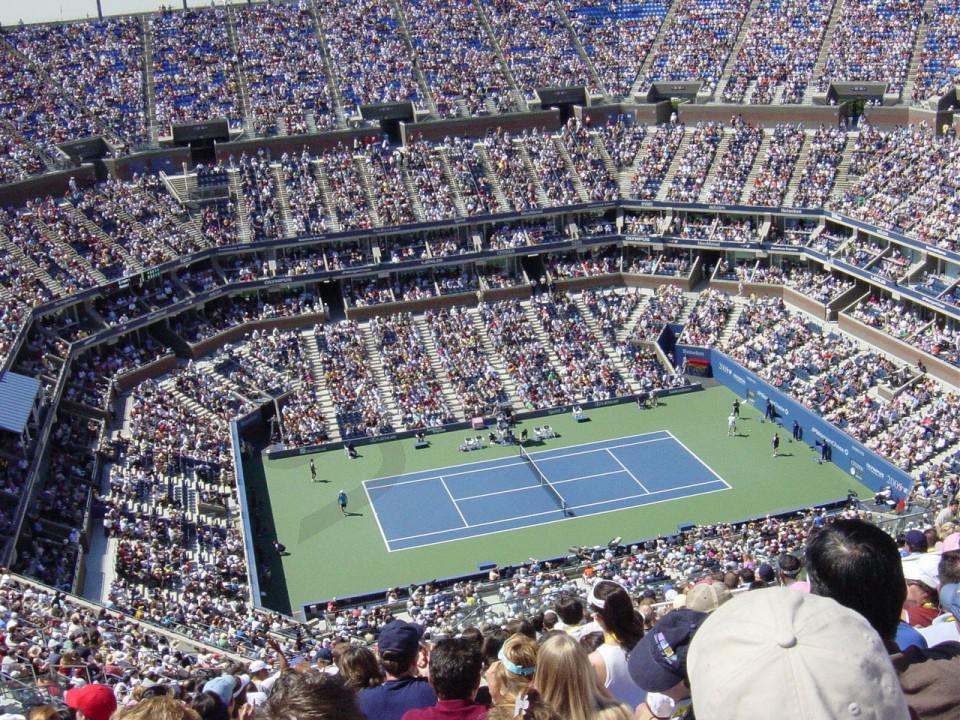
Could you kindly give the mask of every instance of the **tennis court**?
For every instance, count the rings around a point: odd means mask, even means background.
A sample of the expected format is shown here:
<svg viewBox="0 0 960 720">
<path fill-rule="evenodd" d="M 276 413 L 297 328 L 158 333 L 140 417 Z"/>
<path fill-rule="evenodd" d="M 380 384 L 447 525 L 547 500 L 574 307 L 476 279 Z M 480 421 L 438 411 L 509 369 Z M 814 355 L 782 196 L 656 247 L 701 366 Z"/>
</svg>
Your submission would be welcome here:
<svg viewBox="0 0 960 720">
<path fill-rule="evenodd" d="M 691 452 L 669 431 L 656 432 L 533 452 L 515 456 L 369 480 L 363 483 L 386 547 L 391 552 L 616 511 L 730 489 L 730 485 Z"/>
</svg>

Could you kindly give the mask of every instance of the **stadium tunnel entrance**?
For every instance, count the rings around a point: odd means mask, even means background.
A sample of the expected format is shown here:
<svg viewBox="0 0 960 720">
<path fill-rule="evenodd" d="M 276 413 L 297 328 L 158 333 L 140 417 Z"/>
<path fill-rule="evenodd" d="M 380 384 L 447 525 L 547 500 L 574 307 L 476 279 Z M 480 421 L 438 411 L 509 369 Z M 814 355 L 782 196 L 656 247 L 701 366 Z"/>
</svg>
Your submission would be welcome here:
<svg viewBox="0 0 960 720">
<path fill-rule="evenodd" d="M 585 87 L 551 87 L 537 89 L 536 93 L 539 98 L 543 110 L 554 108 L 559 110 L 561 124 L 565 124 L 575 113 L 575 106 L 587 106 L 587 92 Z"/>
<path fill-rule="evenodd" d="M 177 124 L 172 126 L 173 144 L 178 147 L 189 147 L 191 152 L 191 162 L 193 166 L 200 164 L 216 163 L 215 148 L 217 142 L 227 142 L 231 139 L 229 125 L 225 117 L 209 121 Z"/>
</svg>

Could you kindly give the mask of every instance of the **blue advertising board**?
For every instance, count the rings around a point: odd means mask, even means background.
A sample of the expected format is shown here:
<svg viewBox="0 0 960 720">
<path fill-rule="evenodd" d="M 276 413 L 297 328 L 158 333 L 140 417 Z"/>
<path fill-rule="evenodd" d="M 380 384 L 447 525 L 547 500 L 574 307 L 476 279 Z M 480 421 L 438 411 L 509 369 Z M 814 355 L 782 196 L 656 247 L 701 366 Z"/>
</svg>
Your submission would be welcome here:
<svg viewBox="0 0 960 720">
<path fill-rule="evenodd" d="M 908 495 L 913 485 L 913 480 L 907 473 L 862 445 L 853 438 L 740 365 L 724 353 L 714 349 L 697 348 L 696 356 L 709 358 L 715 379 L 764 413 L 768 399 L 775 409 L 777 422 L 790 429 L 796 420 L 803 432 L 804 441 L 812 447 L 825 442 L 829 444 L 833 463 L 855 477 L 863 484 L 876 492 L 888 486 L 894 497 L 899 498 Z M 685 348 L 686 353 L 693 357 L 692 348 Z"/>
</svg>

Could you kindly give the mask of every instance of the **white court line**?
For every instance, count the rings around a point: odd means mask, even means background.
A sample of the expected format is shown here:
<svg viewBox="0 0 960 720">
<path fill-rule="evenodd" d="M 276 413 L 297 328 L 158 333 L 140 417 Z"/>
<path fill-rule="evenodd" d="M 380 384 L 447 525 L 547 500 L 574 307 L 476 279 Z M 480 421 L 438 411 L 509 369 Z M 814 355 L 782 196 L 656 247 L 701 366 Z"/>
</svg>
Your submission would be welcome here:
<svg viewBox="0 0 960 720">
<path fill-rule="evenodd" d="M 682 448 L 698 462 L 706 468 L 709 472 L 729 489 L 732 487 L 717 473 L 698 456 L 694 453 L 681 441 L 677 438 L 668 429 L 663 432 L 667 432 L 673 440 L 679 444 Z"/>
<path fill-rule="evenodd" d="M 605 440 L 566 446 L 568 448 L 584 448 L 605 443 L 616 442 L 620 440 L 649 436 L 669 432 L 665 430 L 647 432 Z M 471 461 L 452 466 L 430 470 L 434 472 L 441 472 L 448 469 L 454 469 L 469 465 L 492 464 L 491 469 L 498 469 L 503 466 L 496 462 L 506 458 L 494 458 L 483 460 Z M 364 485 L 376 483 L 380 480 L 418 475 L 425 471 L 416 471 L 397 475 L 381 477 L 362 481 Z M 554 449 L 538 451 L 530 455 L 561 451 L 566 448 L 559 447 Z M 373 490 L 379 487 L 389 487 L 395 484 L 406 484 L 406 482 L 416 482 L 420 480 L 416 480 L 374 486 Z M 625 447 L 633 444 L 669 439 L 665 437 L 649 441 L 642 441 L 638 443 L 631 443 L 620 445 L 615 447 Z M 444 477 L 450 477 L 450 474 L 444 473 Z M 596 452 L 604 448 L 596 448 Z M 553 458 L 545 458 L 548 460 Z"/>
<path fill-rule="evenodd" d="M 533 485 L 526 485 L 516 488 L 475 495 L 456 498 L 456 502 L 477 499 L 527 490 L 540 488 L 542 486 L 538 483 Z M 591 478 L 624 473 L 620 470 L 599 473 L 556 481 L 551 481 L 551 484 L 558 485 L 570 483 Z"/>
<path fill-rule="evenodd" d="M 440 481 L 444 489 L 449 497 L 455 508 L 463 523 L 465 528 L 471 527 L 465 518 L 456 500 L 449 489 L 444 479 L 441 476 Z"/>
<path fill-rule="evenodd" d="M 606 448 L 606 453 L 628 474 L 645 493 L 649 493 L 648 489 L 644 486 L 634 474 L 615 456 L 610 448 Z"/>
<path fill-rule="evenodd" d="M 510 467 L 526 465 L 526 461 L 502 463 L 488 468 L 482 468 L 459 472 L 445 473 L 440 476 L 432 476 L 392 483 L 385 483 L 374 486 L 370 489 L 376 490 L 437 479 L 437 477 L 448 478 L 490 471 L 496 471 Z M 606 448 L 595 448 L 591 450 L 584 450 L 538 459 L 538 462 L 543 463 L 581 455 L 599 453 L 610 450 L 657 442 L 668 441 L 671 437 L 663 437 L 654 439 L 616 445 Z M 555 452 L 553 451 L 540 451 L 540 453 L 530 453 L 532 458 L 544 452 Z M 364 485 L 375 481 L 364 481 Z M 483 461 L 487 463 L 496 461 Z"/>
<path fill-rule="evenodd" d="M 663 490 L 623 497 L 581 505 L 568 507 L 568 510 L 573 510 L 620 502 L 627 499 L 635 499 L 712 484 L 716 482 L 712 480 L 685 486 L 680 486 Z M 451 542 L 514 530 L 520 530 L 565 521 L 571 518 L 564 518 L 550 521 L 471 534 L 467 536 L 418 545 L 400 550 L 417 549 L 447 542 Z M 493 521 L 488 521 L 471 525 L 470 529 L 513 521 L 560 513 L 559 508 L 548 511 L 504 518 Z M 637 505 L 614 509 L 607 512 L 614 512 L 622 510 L 630 510 L 651 505 L 685 499 L 724 490 L 723 488 L 688 494 L 678 498 L 667 498 Z M 436 531 L 392 539 L 392 543 L 458 531 L 465 528 L 452 528 L 445 530 Z M 398 550 L 389 549 L 390 553 Z M 731 489 L 729 484 L 726 489 Z"/>
<path fill-rule="evenodd" d="M 376 523 L 385 544 L 389 552 L 390 546 L 386 538 L 386 536 L 380 521 L 375 505 L 365 484 L 363 486 L 368 501 L 368 505 L 373 512 Z"/>
</svg>

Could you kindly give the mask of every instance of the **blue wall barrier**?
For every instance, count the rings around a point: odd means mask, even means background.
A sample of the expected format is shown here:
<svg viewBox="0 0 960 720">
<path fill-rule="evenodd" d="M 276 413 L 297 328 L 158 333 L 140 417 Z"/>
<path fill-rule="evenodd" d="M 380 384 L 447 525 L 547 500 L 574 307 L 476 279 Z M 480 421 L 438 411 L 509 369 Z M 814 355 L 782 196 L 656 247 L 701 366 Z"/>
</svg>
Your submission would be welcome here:
<svg viewBox="0 0 960 720">
<path fill-rule="evenodd" d="M 896 498 L 906 496 L 912 488 L 914 481 L 908 474 L 874 452 L 868 449 L 856 440 L 740 365 L 720 351 L 703 348 L 699 348 L 711 361 L 714 378 L 754 406 L 763 414 L 768 398 L 775 408 L 777 421 L 790 431 L 794 421 L 798 422 L 803 432 L 804 442 L 813 447 L 818 443 L 828 442 L 832 450 L 832 462 L 855 477 L 862 483 L 876 492 L 888 486 Z"/>
</svg>

